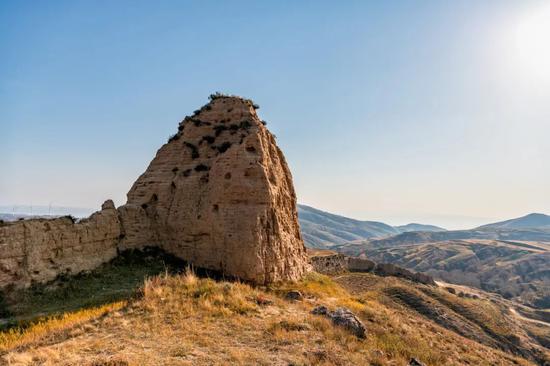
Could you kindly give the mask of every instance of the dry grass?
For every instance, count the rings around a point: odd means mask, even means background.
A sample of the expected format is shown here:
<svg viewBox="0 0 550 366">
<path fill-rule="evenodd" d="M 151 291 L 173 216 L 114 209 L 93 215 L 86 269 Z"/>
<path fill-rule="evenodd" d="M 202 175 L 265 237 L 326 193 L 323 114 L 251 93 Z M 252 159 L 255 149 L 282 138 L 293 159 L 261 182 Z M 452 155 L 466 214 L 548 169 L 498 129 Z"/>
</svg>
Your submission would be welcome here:
<svg viewBox="0 0 550 366">
<path fill-rule="evenodd" d="M 5 351 L 36 342 L 46 336 L 73 328 L 75 326 L 100 317 L 110 312 L 123 308 L 128 303 L 121 301 L 101 306 L 72 312 L 57 316 L 46 317 L 35 322 L 26 327 L 15 327 L 0 333 L 0 351 Z"/>
<path fill-rule="evenodd" d="M 154 314 L 160 310 L 163 316 L 189 317 L 197 314 L 209 317 L 225 317 L 237 314 L 246 314 L 257 311 L 257 305 L 251 301 L 259 296 L 258 292 L 247 285 L 234 282 L 217 282 L 211 279 L 199 279 L 193 272 L 188 270 L 185 274 L 172 276 L 166 275 L 154 277 L 145 281 L 143 292 L 143 299 L 141 303 L 144 308 Z"/>
<path fill-rule="evenodd" d="M 122 310 L 112 311 L 109 315 L 78 325 L 54 327 L 43 325 L 44 333 L 32 331 L 33 337 L 22 332 L 17 343 L 6 344 L 3 360 L 11 365 L 228 365 L 358 365 L 406 365 L 410 357 L 415 357 L 430 365 L 529 365 L 527 361 L 518 359 L 461 337 L 413 314 L 396 310 L 379 300 L 384 296 L 376 290 L 352 294 L 328 277 L 313 273 L 297 284 L 281 284 L 268 289 L 253 288 L 247 284 L 200 279 L 189 271 L 185 274 L 156 276 L 145 281 L 141 296 Z M 319 304 L 350 307 L 365 323 L 369 333 L 366 340 L 358 339 L 321 316 L 310 315 L 310 309 Z M 297 289 L 304 293 L 305 301 L 291 302 L 283 301 L 283 294 L 290 289 Z M 57 333 L 56 342 L 45 342 L 39 337 L 47 333 L 50 338 Z M 55 324 L 56 320 L 48 320 L 45 324 Z"/>
</svg>

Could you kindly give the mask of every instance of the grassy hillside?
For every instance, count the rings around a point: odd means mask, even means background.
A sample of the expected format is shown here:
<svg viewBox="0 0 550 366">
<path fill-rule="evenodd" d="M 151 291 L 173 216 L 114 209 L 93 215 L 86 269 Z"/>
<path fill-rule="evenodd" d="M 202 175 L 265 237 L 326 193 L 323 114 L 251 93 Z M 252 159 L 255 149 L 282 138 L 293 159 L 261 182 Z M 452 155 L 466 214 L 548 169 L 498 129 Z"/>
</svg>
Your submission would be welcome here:
<svg viewBox="0 0 550 366">
<path fill-rule="evenodd" d="M 198 364 L 319 365 L 406 365 L 412 356 L 429 365 L 530 365 L 547 357 L 534 337 L 504 309 L 484 298 L 464 300 L 444 289 L 415 284 L 394 278 L 382 278 L 368 274 L 346 274 L 332 278 L 313 273 L 297 284 L 281 284 L 268 287 L 253 287 L 242 283 L 200 278 L 192 272 L 170 274 L 165 273 L 146 278 L 133 292 L 126 293 L 126 297 L 67 310 L 61 301 L 56 302 L 60 310 L 18 328 L 11 328 L 0 333 L 0 359 L 11 365 L 190 365 Z M 368 332 L 366 339 L 359 339 L 321 316 L 309 314 L 316 305 L 325 305 L 332 309 L 342 305 L 349 308 L 364 322 Z M 87 299 L 93 293 L 69 288 L 65 294 L 74 301 Z M 283 297 L 290 289 L 302 291 L 304 299 L 300 301 L 288 301 Z M 32 307 L 32 300 L 26 308 L 27 316 L 34 311 L 39 315 L 40 306 Z M 104 269 L 91 277 L 103 282 L 107 273 Z M 140 272 L 141 263 L 135 259 L 128 267 Z M 543 328 L 536 333 L 542 341 L 548 338 Z M 95 295 L 102 295 L 101 287 L 92 287 Z"/>
<path fill-rule="evenodd" d="M 394 242 L 390 239 L 381 241 L 365 242 L 341 246 L 339 250 L 352 255 L 364 254 L 376 261 L 392 263 L 417 271 L 425 272 L 443 281 L 471 286 L 492 292 L 496 292 L 507 298 L 536 307 L 543 308 L 550 308 L 550 272 L 547 267 L 550 260 L 550 244 L 531 242 L 492 240 L 451 240 L 431 242 L 398 241 Z"/>
</svg>

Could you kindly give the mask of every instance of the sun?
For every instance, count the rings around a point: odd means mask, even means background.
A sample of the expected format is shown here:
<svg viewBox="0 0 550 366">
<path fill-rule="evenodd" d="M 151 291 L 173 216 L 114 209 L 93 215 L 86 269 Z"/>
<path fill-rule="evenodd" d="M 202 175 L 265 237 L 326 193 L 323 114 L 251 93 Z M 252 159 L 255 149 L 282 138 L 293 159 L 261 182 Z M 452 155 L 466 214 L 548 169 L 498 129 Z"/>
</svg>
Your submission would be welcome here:
<svg viewBox="0 0 550 366">
<path fill-rule="evenodd" d="M 518 62 L 518 66 L 528 75 L 542 81 L 550 81 L 550 3 L 546 2 L 544 5 L 539 7 L 524 15 L 515 28 L 513 43 L 514 41 L 514 52 Z"/>
</svg>

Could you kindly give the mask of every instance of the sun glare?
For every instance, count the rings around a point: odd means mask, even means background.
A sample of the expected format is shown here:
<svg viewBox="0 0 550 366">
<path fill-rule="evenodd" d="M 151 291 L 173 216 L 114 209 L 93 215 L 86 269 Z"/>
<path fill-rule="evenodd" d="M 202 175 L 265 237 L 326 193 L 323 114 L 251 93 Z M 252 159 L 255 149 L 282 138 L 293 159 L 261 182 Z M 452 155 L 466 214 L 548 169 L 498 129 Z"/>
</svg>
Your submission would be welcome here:
<svg viewBox="0 0 550 366">
<path fill-rule="evenodd" d="M 542 6 L 535 9 L 525 15 L 520 21 L 515 29 L 514 39 L 515 53 L 519 62 L 518 66 L 528 75 L 538 79 L 544 79 L 544 81 L 550 81 L 550 3 L 547 3 Z"/>
</svg>

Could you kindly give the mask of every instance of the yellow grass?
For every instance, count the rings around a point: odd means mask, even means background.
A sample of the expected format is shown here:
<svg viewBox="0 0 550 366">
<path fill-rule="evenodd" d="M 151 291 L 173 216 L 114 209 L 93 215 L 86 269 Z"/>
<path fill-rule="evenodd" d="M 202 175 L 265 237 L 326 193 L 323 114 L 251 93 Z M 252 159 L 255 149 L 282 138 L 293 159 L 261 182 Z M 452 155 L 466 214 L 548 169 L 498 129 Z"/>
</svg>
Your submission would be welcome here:
<svg viewBox="0 0 550 366">
<path fill-rule="evenodd" d="M 413 314 L 390 307 L 382 301 L 383 295 L 375 290 L 353 295 L 329 277 L 313 273 L 300 282 L 274 285 L 269 289 L 254 288 L 247 284 L 201 279 L 191 272 L 178 275 L 164 275 L 147 279 L 143 285 L 141 297 L 128 305 L 123 313 L 115 312 L 87 325 L 85 331 L 72 335 L 67 330 L 73 326 L 123 307 L 124 303 L 68 314 L 60 318 L 45 320 L 28 329 L 15 331 L 1 339 L 2 350 L 7 351 L 3 358 L 12 365 L 29 365 L 33 364 L 56 365 L 93 364 L 106 365 L 111 361 L 116 360 L 128 365 L 188 365 L 201 364 L 224 365 L 261 365 L 284 364 L 307 365 L 406 365 L 411 357 L 415 357 L 430 365 L 459 365 L 468 363 L 474 365 L 528 365 L 528 362 L 465 339 Z M 321 304 L 331 307 L 345 306 L 351 309 L 364 321 L 368 331 L 367 339 L 358 339 L 342 328 L 336 326 L 326 317 L 309 314 L 312 308 Z M 288 289 L 297 289 L 305 295 L 305 301 L 291 302 L 283 300 Z M 55 341 L 43 343 L 43 338 L 57 332 L 66 334 Z"/>
<path fill-rule="evenodd" d="M 4 351 L 37 341 L 47 335 L 72 328 L 76 325 L 81 324 L 95 318 L 101 317 L 109 312 L 122 309 L 128 303 L 125 301 L 122 301 L 104 305 L 97 307 L 79 310 L 74 312 L 65 313 L 60 316 L 55 316 L 49 317 L 39 320 L 24 328 L 18 327 L 7 330 L 0 333 L 0 351 Z"/>
</svg>

